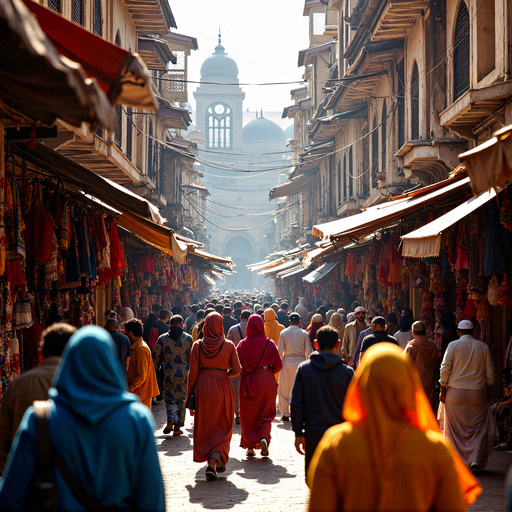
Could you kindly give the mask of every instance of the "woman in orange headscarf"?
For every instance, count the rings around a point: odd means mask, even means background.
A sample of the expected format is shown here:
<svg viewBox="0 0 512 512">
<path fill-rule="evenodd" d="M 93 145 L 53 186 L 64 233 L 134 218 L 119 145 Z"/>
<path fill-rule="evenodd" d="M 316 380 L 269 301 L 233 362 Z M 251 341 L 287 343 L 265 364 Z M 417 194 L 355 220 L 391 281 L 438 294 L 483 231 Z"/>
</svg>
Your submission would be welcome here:
<svg viewBox="0 0 512 512">
<path fill-rule="evenodd" d="M 219 313 L 211 313 L 206 317 L 203 329 L 203 339 L 196 341 L 193 345 L 190 358 L 190 369 L 188 379 L 188 397 L 194 392 L 195 400 L 193 439 L 193 461 L 198 462 L 209 462 L 206 471 L 206 479 L 213 480 L 217 478 L 217 472 L 224 472 L 229 456 L 230 445 L 234 423 L 235 399 L 233 389 L 228 377 L 235 377 L 240 374 L 241 369 L 235 346 L 232 342 L 224 338 L 223 319 Z"/>
<path fill-rule="evenodd" d="M 276 346 L 278 345 L 280 333 L 284 329 L 283 325 L 278 323 L 275 311 L 271 308 L 267 308 L 264 313 L 264 325 L 265 335 L 274 342 Z"/>
<path fill-rule="evenodd" d="M 449 442 L 443 438 L 412 360 L 399 348 L 387 343 L 379 343 L 368 350 L 348 390 L 343 407 L 344 423 L 333 427 L 326 432 L 313 457 L 308 474 L 308 483 L 311 489 L 309 511 L 368 510 L 462 511 L 475 500 L 481 490 L 477 480 L 468 470 Z"/>
</svg>

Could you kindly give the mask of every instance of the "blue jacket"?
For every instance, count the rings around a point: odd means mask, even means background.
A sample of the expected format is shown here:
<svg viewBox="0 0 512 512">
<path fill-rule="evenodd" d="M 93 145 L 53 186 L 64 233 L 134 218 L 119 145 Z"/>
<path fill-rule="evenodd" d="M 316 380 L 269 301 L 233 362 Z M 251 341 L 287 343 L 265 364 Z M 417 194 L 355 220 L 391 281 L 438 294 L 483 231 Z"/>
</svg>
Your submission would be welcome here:
<svg viewBox="0 0 512 512">
<path fill-rule="evenodd" d="M 164 487 L 153 434 L 154 424 L 150 410 L 141 404 L 136 396 L 126 391 L 112 339 L 106 331 L 96 326 L 87 326 L 76 332 L 69 341 L 57 369 L 49 395 L 53 400 L 50 423 L 50 435 L 53 447 L 65 461 L 70 471 L 82 485 L 84 491 L 104 507 L 108 506 L 149 511 L 165 511 Z M 0 511 L 17 510 L 24 507 L 28 491 L 35 474 L 36 447 L 35 422 L 31 406 L 25 414 L 16 435 L 7 463 L 3 479 L 0 483 Z M 55 468 L 55 478 L 60 510 L 85 511 Z"/>
<path fill-rule="evenodd" d="M 330 352 L 319 352 L 315 351 L 310 354 L 309 360 L 303 362 L 298 366 L 291 395 L 291 414 L 292 428 L 296 436 L 305 436 L 307 444 L 318 444 L 326 430 L 332 426 L 343 422 L 342 411 L 346 391 L 354 374 L 353 370 L 345 365 L 340 357 Z"/>
</svg>

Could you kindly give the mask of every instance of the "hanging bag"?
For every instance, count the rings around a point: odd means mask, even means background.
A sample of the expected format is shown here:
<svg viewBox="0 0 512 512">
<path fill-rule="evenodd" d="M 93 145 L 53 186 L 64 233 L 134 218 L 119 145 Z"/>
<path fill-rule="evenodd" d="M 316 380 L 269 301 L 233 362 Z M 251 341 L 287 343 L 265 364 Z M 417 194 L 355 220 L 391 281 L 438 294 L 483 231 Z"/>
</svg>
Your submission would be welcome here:
<svg viewBox="0 0 512 512">
<path fill-rule="evenodd" d="M 195 400 L 195 389 L 194 389 L 191 394 L 187 397 L 185 405 L 185 408 L 191 410 L 191 411 L 195 411 L 195 405 L 196 407 Z M 201 349 L 202 351 L 201 344 L 202 343 L 200 340 L 199 345 L 199 355 L 198 353 L 199 361 L 199 370 L 201 367 Z"/>
<path fill-rule="evenodd" d="M 487 298 L 489 302 L 492 306 L 497 306 L 499 305 L 498 298 L 499 286 L 498 281 L 496 276 L 492 276 L 492 277 L 489 283 L 487 294 Z"/>
</svg>

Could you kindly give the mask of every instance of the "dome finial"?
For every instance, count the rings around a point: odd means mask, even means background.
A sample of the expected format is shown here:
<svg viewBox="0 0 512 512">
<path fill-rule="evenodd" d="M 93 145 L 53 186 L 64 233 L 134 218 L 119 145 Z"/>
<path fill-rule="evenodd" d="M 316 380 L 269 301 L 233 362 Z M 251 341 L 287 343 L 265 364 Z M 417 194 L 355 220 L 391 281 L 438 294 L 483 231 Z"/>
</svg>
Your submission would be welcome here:
<svg viewBox="0 0 512 512">
<path fill-rule="evenodd" d="M 264 118 L 263 117 L 263 111 L 261 106 L 261 113 L 260 117 Z"/>
<path fill-rule="evenodd" d="M 221 29 L 219 25 L 219 32 L 218 39 L 218 43 L 221 44 Z"/>
</svg>

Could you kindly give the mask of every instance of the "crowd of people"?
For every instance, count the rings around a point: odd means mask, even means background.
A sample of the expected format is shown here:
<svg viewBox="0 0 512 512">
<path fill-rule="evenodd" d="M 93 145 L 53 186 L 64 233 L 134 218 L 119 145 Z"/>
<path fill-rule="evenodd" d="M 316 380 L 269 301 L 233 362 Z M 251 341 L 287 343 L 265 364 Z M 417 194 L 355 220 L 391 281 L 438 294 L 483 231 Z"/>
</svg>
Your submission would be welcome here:
<svg viewBox="0 0 512 512">
<path fill-rule="evenodd" d="M 205 478 L 214 481 L 227 467 L 234 424 L 241 425 L 241 445 L 249 459 L 258 454 L 268 458 L 278 403 L 281 422 L 291 422 L 296 450 L 304 456 L 306 481 L 311 490 L 310 510 L 462 510 L 475 500 L 481 490 L 474 475 L 485 468 L 491 449 L 512 449 L 512 379 L 508 367 L 502 374 L 504 397 L 491 408 L 489 403 L 494 374 L 488 345 L 473 338 L 474 326 L 468 319 L 456 325 L 452 314 L 444 314 L 441 351 L 427 335 L 427 326 L 408 309 L 383 315 L 355 303 L 350 308 L 318 303 L 313 306 L 303 297 L 293 306 L 287 299 L 249 294 L 222 294 L 167 310 L 156 305 L 143 324 L 128 308 L 108 312 L 104 329 L 94 326 L 76 329 L 58 322 L 43 332 L 43 362 L 11 383 L 0 408 L 0 510 L 24 509 L 39 491 L 41 437 L 45 423 L 49 431 L 51 459 L 60 472 L 53 488 L 60 507 L 68 510 L 107 507 L 165 510 L 163 481 L 156 452 L 152 406 L 163 399 L 167 414 L 163 435 L 182 436 L 187 410 L 193 417 L 193 462 L 206 463 Z M 361 479 L 373 482 L 361 493 Z M 51 398 L 45 410 L 38 401 Z"/>
</svg>

